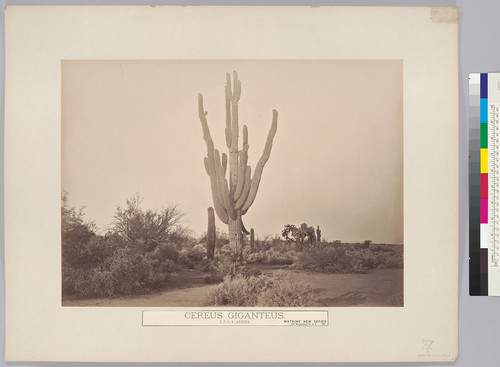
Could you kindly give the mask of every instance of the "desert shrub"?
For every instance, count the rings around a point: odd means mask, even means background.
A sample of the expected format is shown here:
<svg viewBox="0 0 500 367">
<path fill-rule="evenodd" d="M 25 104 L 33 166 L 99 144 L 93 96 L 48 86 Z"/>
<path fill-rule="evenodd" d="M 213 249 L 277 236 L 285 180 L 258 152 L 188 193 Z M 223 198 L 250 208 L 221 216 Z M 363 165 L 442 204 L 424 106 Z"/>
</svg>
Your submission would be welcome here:
<svg viewBox="0 0 500 367">
<path fill-rule="evenodd" d="M 322 245 L 300 255 L 298 260 L 295 264 L 295 268 L 317 272 L 340 273 L 367 273 L 370 269 L 379 268 L 403 268 L 403 248 L 390 245 L 373 245 L 365 243 L 363 244 L 344 244 Z M 375 247 L 375 251 L 371 250 Z"/>
<path fill-rule="evenodd" d="M 247 263 L 255 264 L 278 265 L 290 265 L 294 263 L 298 260 L 299 253 L 287 245 L 278 245 L 277 248 L 272 247 L 265 251 L 261 251 L 250 253 L 246 255 L 246 259 Z"/>
<path fill-rule="evenodd" d="M 162 261 L 167 259 L 170 260 L 175 263 L 178 262 L 179 258 L 179 252 L 173 245 L 169 244 L 160 244 L 151 252 L 147 254 L 152 258 L 157 259 Z"/>
<path fill-rule="evenodd" d="M 223 279 L 223 282 L 213 287 L 210 292 L 208 298 L 210 304 L 222 306 L 252 306 L 256 304 L 258 299 L 258 292 L 263 286 L 264 279 L 260 277 L 252 277 L 248 278 L 240 275 L 234 277 L 228 276 Z"/>
<path fill-rule="evenodd" d="M 278 274 L 273 277 L 268 288 L 262 291 L 258 298 L 257 305 L 265 307 L 303 307 L 310 306 L 316 301 L 311 288 L 300 282 L 293 281 L 290 276 L 281 276 Z"/>
<path fill-rule="evenodd" d="M 87 269 L 80 268 L 73 270 L 70 283 L 72 293 L 80 297 L 112 297 L 150 291 L 152 289 L 159 286 L 176 267 L 175 263 L 168 259 L 161 261 L 137 253 L 128 248 L 120 248 L 111 256 L 97 266 Z"/>
<path fill-rule="evenodd" d="M 270 265 L 290 265 L 294 263 L 295 259 L 295 258 L 292 254 L 292 252 L 277 252 L 276 250 L 272 249 L 266 252 L 266 263 Z"/>
<path fill-rule="evenodd" d="M 215 256 L 221 258 L 232 257 L 233 252 L 230 245 L 229 246 L 229 243 L 222 245 L 218 250 Z"/>
<path fill-rule="evenodd" d="M 320 248 L 316 248 L 309 252 L 300 255 L 296 266 L 300 269 L 318 272 L 329 272 L 333 273 L 340 272 L 346 272 L 350 268 L 351 260 L 344 249 L 324 246 Z"/>
<path fill-rule="evenodd" d="M 178 263 L 181 265 L 186 268 L 190 269 L 194 269 L 196 263 L 192 258 L 187 256 L 186 253 L 181 252 L 180 254 L 179 252 Z"/>
<path fill-rule="evenodd" d="M 399 269 L 403 268 L 403 263 L 404 259 L 403 258 L 403 254 L 399 254 L 395 253 L 384 257 L 383 269 L 384 268 L 392 268 Z"/>
<path fill-rule="evenodd" d="M 174 205 L 160 211 L 144 210 L 140 208 L 140 195 L 128 200 L 125 207 L 117 206 L 114 223 L 106 235 L 98 235 L 94 224 L 84 221 L 83 209 L 78 210 L 68 205 L 67 194 L 63 193 L 61 198 L 62 240 L 62 288 L 64 296 L 73 295 L 80 297 L 109 297 L 146 292 L 162 285 L 169 274 L 178 272 L 180 260 L 184 259 L 189 264 L 202 260 L 204 253 L 203 246 L 196 246 L 187 229 L 181 226 L 182 214 Z M 179 249 L 185 249 L 183 253 Z"/>
<path fill-rule="evenodd" d="M 201 245 L 196 245 L 189 249 L 186 254 L 188 257 L 197 262 L 203 261 L 202 260 L 205 256 L 206 258 L 206 250 L 205 246 Z"/>
<path fill-rule="evenodd" d="M 214 261 L 209 259 L 206 257 L 204 257 L 200 263 L 200 265 L 201 269 L 205 272 L 210 272 L 213 270 L 214 266 Z"/>
<path fill-rule="evenodd" d="M 249 253 L 245 258 L 247 262 L 247 263 L 256 264 L 261 264 L 265 263 L 266 256 L 264 252 L 252 252 L 254 253 Z"/>
<path fill-rule="evenodd" d="M 154 251 L 146 253 L 137 250 L 137 247 L 129 247 L 121 241 L 121 237 L 114 234 L 103 236 L 96 235 L 79 249 L 78 257 L 83 261 L 70 267 L 63 267 L 63 292 L 67 295 L 74 295 L 80 297 L 111 297 L 146 292 L 158 287 L 164 282 L 170 274 L 179 271 L 179 265 L 172 260 L 178 257 L 175 249 L 166 245 L 160 246 Z"/>
<path fill-rule="evenodd" d="M 231 258 L 226 257 L 224 258 L 220 258 L 215 261 L 212 266 L 210 272 L 212 276 L 213 282 L 221 282 L 224 278 L 228 277 L 232 278 L 238 275 L 242 275 L 242 271 L 243 267 L 230 259 Z"/>
<path fill-rule="evenodd" d="M 209 305 L 246 307 L 250 306 L 273 307 L 290 307 L 297 306 L 302 307 L 312 305 L 315 300 L 311 289 L 303 284 L 292 280 L 290 276 L 276 275 L 271 276 L 263 275 L 246 277 L 241 275 L 224 278 L 223 282 L 213 287 L 210 292 L 207 301 Z"/>
<path fill-rule="evenodd" d="M 240 271 L 242 275 L 247 276 L 245 277 L 258 276 L 262 275 L 262 273 L 259 269 L 245 266 L 246 267 L 242 267 Z"/>
<path fill-rule="evenodd" d="M 223 282 L 224 278 L 228 277 L 232 278 L 236 276 L 240 276 L 247 277 L 261 275 L 261 271 L 260 270 L 236 263 L 229 258 L 217 258 L 213 261 L 205 260 L 202 262 L 203 270 L 210 274 L 205 275 L 204 279 L 206 283 L 218 283 Z"/>
<path fill-rule="evenodd" d="M 190 269 L 194 269 L 198 263 L 201 263 L 206 257 L 206 250 L 205 245 L 199 244 L 192 246 L 188 243 L 183 249 L 179 251 L 179 255 L 177 261 L 180 264 L 184 267 Z"/>
</svg>

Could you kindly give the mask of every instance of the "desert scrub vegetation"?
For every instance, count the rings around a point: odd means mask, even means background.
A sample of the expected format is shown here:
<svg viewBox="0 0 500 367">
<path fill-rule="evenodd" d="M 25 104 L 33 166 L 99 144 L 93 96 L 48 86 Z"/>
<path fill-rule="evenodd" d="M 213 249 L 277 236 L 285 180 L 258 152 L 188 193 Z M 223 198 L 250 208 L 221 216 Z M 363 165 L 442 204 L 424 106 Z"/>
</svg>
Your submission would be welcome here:
<svg viewBox="0 0 500 367">
<path fill-rule="evenodd" d="M 255 275 L 247 276 L 240 274 L 232 277 L 227 275 L 221 283 L 212 287 L 207 299 L 207 304 L 215 306 L 230 306 L 247 307 L 251 306 L 270 307 L 301 307 L 310 306 L 315 303 L 315 298 L 310 287 L 295 281 L 288 275 L 278 273 L 271 275 Z"/>
<path fill-rule="evenodd" d="M 212 261 L 207 260 L 209 259 L 204 259 L 201 264 L 203 269 L 207 274 L 204 279 L 206 283 L 220 283 L 227 277 L 233 278 L 239 276 L 245 277 L 262 275 L 261 274 L 260 270 L 250 267 L 236 263 L 229 257 L 222 257 L 218 256 Z"/>
<path fill-rule="evenodd" d="M 201 260 L 200 250 L 187 234 L 187 230 L 181 224 L 182 214 L 174 205 L 160 211 L 144 210 L 140 207 L 141 198 L 137 195 L 128 201 L 125 207 L 117 206 L 114 223 L 105 235 L 98 234 L 96 226 L 91 222 L 85 221 L 83 209 L 77 210 L 69 205 L 67 195 L 63 192 L 61 209 L 62 229 L 62 286 L 63 296 L 74 296 L 82 298 L 97 297 L 113 297 L 145 292 L 160 287 L 171 274 L 177 272 L 182 266 Z"/>
<path fill-rule="evenodd" d="M 246 256 L 247 263 L 252 264 L 277 265 L 291 265 L 295 263 L 299 258 L 299 254 L 297 251 L 288 249 L 286 250 L 270 248 L 270 249 L 262 251 L 248 253 Z"/>
<path fill-rule="evenodd" d="M 322 244 L 313 248 L 306 252 L 300 254 L 297 262 L 293 265 L 297 269 L 319 272 L 336 273 L 366 273 L 371 269 L 380 268 L 403 268 L 403 247 L 395 245 L 373 245 L 365 243 L 366 244 Z"/>
</svg>

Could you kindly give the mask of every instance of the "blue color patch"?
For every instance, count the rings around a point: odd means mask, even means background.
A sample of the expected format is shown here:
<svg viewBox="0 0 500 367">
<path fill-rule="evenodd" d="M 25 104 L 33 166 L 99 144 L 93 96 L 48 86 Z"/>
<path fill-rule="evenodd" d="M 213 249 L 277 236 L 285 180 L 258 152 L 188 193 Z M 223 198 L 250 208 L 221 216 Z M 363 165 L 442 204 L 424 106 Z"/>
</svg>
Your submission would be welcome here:
<svg viewBox="0 0 500 367">
<path fill-rule="evenodd" d="M 480 122 L 483 123 L 488 123 L 488 99 L 486 98 L 481 98 L 480 103 Z"/>
<path fill-rule="evenodd" d="M 488 74 L 486 73 L 481 73 L 480 82 L 480 98 L 488 98 Z"/>
</svg>

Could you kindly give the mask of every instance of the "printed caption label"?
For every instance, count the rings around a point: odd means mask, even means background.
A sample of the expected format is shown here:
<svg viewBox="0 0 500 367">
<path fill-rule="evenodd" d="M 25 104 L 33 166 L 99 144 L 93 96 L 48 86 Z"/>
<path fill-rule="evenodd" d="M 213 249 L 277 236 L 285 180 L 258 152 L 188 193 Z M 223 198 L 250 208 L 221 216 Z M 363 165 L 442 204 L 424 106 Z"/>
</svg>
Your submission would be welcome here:
<svg viewBox="0 0 500 367">
<path fill-rule="evenodd" d="M 285 311 L 277 310 L 160 310 L 144 310 L 142 314 L 142 325 L 145 326 L 316 326 L 328 326 L 328 311 L 324 310 Z"/>
</svg>

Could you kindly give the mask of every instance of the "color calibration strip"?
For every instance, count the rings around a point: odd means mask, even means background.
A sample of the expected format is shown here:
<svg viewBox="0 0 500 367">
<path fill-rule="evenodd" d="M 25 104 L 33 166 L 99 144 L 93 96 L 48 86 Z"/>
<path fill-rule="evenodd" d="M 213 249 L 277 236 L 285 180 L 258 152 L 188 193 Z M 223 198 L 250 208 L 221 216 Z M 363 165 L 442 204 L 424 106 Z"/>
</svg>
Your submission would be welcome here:
<svg viewBox="0 0 500 367">
<path fill-rule="evenodd" d="M 470 295 L 481 295 L 500 296 L 500 172 L 500 134 L 499 130 L 500 88 L 500 73 L 475 73 L 469 75 L 469 257 Z"/>
</svg>

